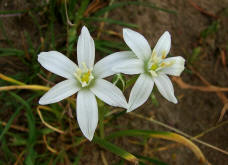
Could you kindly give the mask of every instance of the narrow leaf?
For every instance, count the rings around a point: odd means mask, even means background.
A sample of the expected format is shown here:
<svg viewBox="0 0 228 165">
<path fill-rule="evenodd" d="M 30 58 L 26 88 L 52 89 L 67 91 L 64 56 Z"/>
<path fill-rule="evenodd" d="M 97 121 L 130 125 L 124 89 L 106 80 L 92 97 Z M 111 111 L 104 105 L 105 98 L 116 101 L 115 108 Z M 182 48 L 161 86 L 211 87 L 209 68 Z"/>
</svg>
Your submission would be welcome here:
<svg viewBox="0 0 228 165">
<path fill-rule="evenodd" d="M 93 142 L 97 144 L 101 147 L 121 157 L 124 159 L 136 164 L 138 163 L 138 159 L 133 155 L 130 153 L 126 151 L 121 148 L 120 148 L 112 143 L 111 143 L 108 141 L 100 138 L 96 136 L 94 136 L 93 141 Z"/>
<path fill-rule="evenodd" d="M 169 132 L 160 132 L 156 131 L 140 130 L 125 130 L 123 131 L 119 131 L 111 134 L 110 136 L 106 137 L 106 139 L 110 139 L 123 136 L 140 136 L 156 138 L 168 140 L 173 141 L 180 143 L 184 145 L 193 151 L 193 152 L 200 161 L 201 162 L 207 164 L 208 164 L 207 160 L 206 159 L 201 151 L 193 142 L 182 136 L 175 133 Z"/>
</svg>

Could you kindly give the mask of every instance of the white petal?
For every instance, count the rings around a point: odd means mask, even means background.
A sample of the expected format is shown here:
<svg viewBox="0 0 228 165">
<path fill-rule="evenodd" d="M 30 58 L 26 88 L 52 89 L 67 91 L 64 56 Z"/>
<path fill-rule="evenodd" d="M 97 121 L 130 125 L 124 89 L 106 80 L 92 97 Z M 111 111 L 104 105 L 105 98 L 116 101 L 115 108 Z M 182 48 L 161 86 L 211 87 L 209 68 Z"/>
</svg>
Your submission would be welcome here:
<svg viewBox="0 0 228 165">
<path fill-rule="evenodd" d="M 77 120 L 80 128 L 86 138 L 91 141 L 93 139 L 94 133 L 96 129 L 98 121 L 98 110 L 97 103 L 96 99 L 94 95 L 91 91 L 87 90 L 81 90 L 78 92 L 77 99 Z"/>
<path fill-rule="evenodd" d="M 154 84 L 154 82 L 150 76 L 146 74 L 141 74 L 134 85 L 131 91 L 128 105 L 129 107 L 127 111 L 128 112 L 130 112 L 142 105 L 142 104 L 146 102 L 146 101 L 150 95 L 152 91 Z"/>
<path fill-rule="evenodd" d="M 185 63 L 185 59 L 183 57 L 179 56 L 175 57 L 171 57 L 163 60 L 163 62 L 169 62 L 167 63 L 171 62 L 172 64 L 171 66 L 167 67 L 166 67 L 160 71 L 163 73 L 175 76 L 180 76 L 180 75 L 184 69 L 185 67 L 184 68 Z"/>
<path fill-rule="evenodd" d="M 124 62 L 121 62 L 120 64 L 113 67 L 113 70 L 119 73 L 130 74 L 130 75 L 135 74 L 139 74 L 144 72 L 144 62 L 142 60 L 138 59 L 130 59 Z"/>
<path fill-rule="evenodd" d="M 158 56 L 165 58 L 169 52 L 171 47 L 171 37 L 169 32 L 167 31 L 165 32 L 164 32 L 162 36 L 159 39 L 156 45 L 153 50 L 153 53 L 151 54 L 155 54 L 154 53 Z"/>
<path fill-rule="evenodd" d="M 83 68 L 82 64 L 85 63 L 86 65 L 89 69 L 93 68 L 95 56 L 95 50 L 94 41 L 90 34 L 88 30 L 84 25 L 81 31 L 81 33 L 78 39 L 77 46 L 77 56 L 78 64 L 80 68 Z"/>
<path fill-rule="evenodd" d="M 127 28 L 124 28 L 123 31 L 123 36 L 124 40 L 131 50 L 135 53 L 137 57 L 143 60 L 148 60 L 150 58 L 151 54 L 151 49 L 149 44 L 145 38 L 142 35 L 135 31 L 131 30 Z"/>
<path fill-rule="evenodd" d="M 78 68 L 77 65 L 64 55 L 62 53 L 55 51 L 50 51 L 48 52 L 41 52 L 38 56 L 38 61 L 43 67 L 49 71 L 65 78 L 74 78 L 74 74 L 77 68 Z"/>
<path fill-rule="evenodd" d="M 97 79 L 95 82 L 94 86 L 93 86 L 89 89 L 100 99 L 106 103 L 112 106 L 123 107 L 123 108 L 127 108 L 127 103 L 125 98 L 123 94 L 120 89 L 111 83 L 103 79 Z"/>
<path fill-rule="evenodd" d="M 76 80 L 68 79 L 70 80 L 65 80 L 57 84 L 53 87 L 46 93 L 40 98 L 39 103 L 39 104 L 43 105 L 55 103 L 60 101 L 76 93 L 80 88 Z"/>
<path fill-rule="evenodd" d="M 121 52 L 117 52 L 112 54 L 105 57 L 95 64 L 94 69 L 93 71 L 95 76 L 98 78 L 104 78 L 112 75 L 116 73 L 112 68 L 116 65 L 118 65 L 130 59 L 134 59 L 137 58 L 132 51 L 123 51 Z"/>
<path fill-rule="evenodd" d="M 177 100 L 175 96 L 174 95 L 174 89 L 171 81 L 167 75 L 159 75 L 159 76 L 154 78 L 155 83 L 159 91 L 162 95 L 164 97 L 169 101 L 175 103 L 176 105 L 177 101 Z"/>
</svg>

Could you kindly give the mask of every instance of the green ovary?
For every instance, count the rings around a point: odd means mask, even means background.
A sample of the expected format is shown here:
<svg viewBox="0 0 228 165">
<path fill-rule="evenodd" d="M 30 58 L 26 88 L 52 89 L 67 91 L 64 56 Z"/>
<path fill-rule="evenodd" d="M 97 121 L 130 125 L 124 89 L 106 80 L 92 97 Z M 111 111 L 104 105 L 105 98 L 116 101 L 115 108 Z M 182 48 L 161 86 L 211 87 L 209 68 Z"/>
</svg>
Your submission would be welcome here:
<svg viewBox="0 0 228 165">
<path fill-rule="evenodd" d="M 82 74 L 81 77 L 81 81 L 86 83 L 87 85 L 89 83 L 91 74 L 89 70 L 88 72 Z"/>
<path fill-rule="evenodd" d="M 92 73 L 92 69 L 90 69 L 85 65 L 87 64 L 83 63 L 83 68 L 80 69 L 79 67 L 75 73 L 75 76 L 77 80 L 81 83 L 82 87 L 85 87 L 89 85 L 90 83 L 94 78 Z"/>
<path fill-rule="evenodd" d="M 150 70 L 157 71 L 155 70 L 160 67 L 159 66 L 157 63 L 154 63 L 150 68 Z"/>
</svg>

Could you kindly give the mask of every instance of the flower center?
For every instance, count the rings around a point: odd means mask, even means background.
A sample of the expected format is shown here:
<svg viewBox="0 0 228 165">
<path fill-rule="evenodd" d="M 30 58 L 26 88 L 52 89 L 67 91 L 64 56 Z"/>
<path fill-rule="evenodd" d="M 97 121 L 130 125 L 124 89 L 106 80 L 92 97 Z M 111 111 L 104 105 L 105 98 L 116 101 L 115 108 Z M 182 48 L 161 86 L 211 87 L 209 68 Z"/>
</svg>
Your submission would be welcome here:
<svg viewBox="0 0 228 165">
<path fill-rule="evenodd" d="M 156 63 L 155 63 L 151 65 L 150 70 L 156 71 L 157 68 L 159 68 L 159 65 Z"/>
<path fill-rule="evenodd" d="M 89 85 L 90 83 L 94 78 L 94 76 L 92 74 L 92 69 L 89 69 L 84 62 L 83 64 L 82 62 L 83 68 L 78 68 L 75 74 L 75 76 L 80 83 L 81 83 L 82 87 L 85 87 Z"/>
<path fill-rule="evenodd" d="M 164 61 L 165 55 L 167 53 L 163 52 L 162 55 L 162 57 L 158 57 L 155 51 L 154 50 L 148 64 L 148 72 L 150 72 L 153 77 L 154 77 L 158 76 L 158 72 L 162 69 L 166 67 L 168 67 L 172 65 L 174 63 L 171 61 Z"/>
</svg>

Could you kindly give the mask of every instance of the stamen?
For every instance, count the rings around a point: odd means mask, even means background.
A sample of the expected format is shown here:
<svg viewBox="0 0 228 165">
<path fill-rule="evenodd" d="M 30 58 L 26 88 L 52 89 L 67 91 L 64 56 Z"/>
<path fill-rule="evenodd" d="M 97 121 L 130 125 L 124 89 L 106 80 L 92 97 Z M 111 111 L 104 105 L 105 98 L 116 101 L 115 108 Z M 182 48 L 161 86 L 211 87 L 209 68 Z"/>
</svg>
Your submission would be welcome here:
<svg viewBox="0 0 228 165">
<path fill-rule="evenodd" d="M 153 51 L 151 57 L 150 61 L 153 62 L 158 62 L 158 60 L 157 55 L 155 51 Z"/>
<path fill-rule="evenodd" d="M 165 59 L 166 57 L 166 51 L 164 49 L 162 52 L 162 59 Z"/>
<path fill-rule="evenodd" d="M 167 53 L 164 49 L 162 52 L 162 56 L 160 56 L 158 57 L 155 51 L 153 51 L 150 59 L 148 63 L 148 72 L 150 72 L 153 77 L 159 76 L 158 75 L 158 74 L 163 68 L 168 67 L 174 64 L 176 62 L 174 61 L 166 61 L 162 60 L 165 59 L 167 54 Z"/>
<path fill-rule="evenodd" d="M 81 70 L 80 68 L 78 69 L 77 70 L 75 74 L 75 76 L 80 83 L 81 83 L 82 87 L 88 86 L 92 80 L 93 78 L 94 80 L 94 78 L 92 74 L 92 69 L 88 69 L 88 68 L 84 62 L 82 64 L 83 68 Z"/>
<path fill-rule="evenodd" d="M 82 62 L 82 65 L 84 70 L 88 70 L 87 66 L 86 66 L 85 62 Z"/>
</svg>

